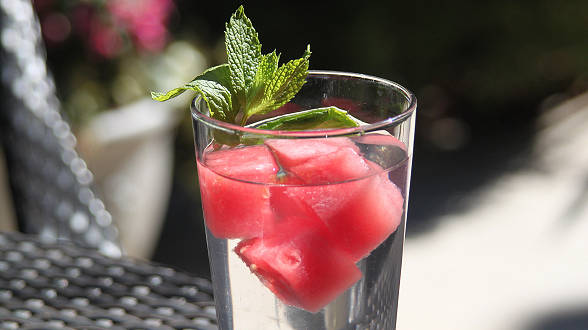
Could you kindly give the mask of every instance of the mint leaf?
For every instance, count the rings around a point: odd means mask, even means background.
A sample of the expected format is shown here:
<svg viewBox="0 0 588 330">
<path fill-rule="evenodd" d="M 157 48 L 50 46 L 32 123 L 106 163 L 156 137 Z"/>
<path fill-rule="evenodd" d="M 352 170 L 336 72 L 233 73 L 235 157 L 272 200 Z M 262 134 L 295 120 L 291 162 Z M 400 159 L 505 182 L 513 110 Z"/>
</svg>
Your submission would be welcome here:
<svg viewBox="0 0 588 330">
<path fill-rule="evenodd" d="M 278 67 L 279 57 L 275 50 L 273 52 L 265 55 L 261 56 L 257 69 L 254 80 L 252 85 L 248 91 L 247 98 L 247 104 L 246 109 L 248 109 L 255 105 L 259 104 L 262 100 L 265 94 L 265 88 L 268 81 L 271 80 L 274 74 Z M 246 110 L 246 114 L 248 111 Z"/>
<path fill-rule="evenodd" d="M 280 116 L 261 121 L 247 126 L 259 129 L 295 131 L 302 130 L 336 128 L 342 128 L 355 127 L 359 126 L 359 121 L 350 115 L 345 111 L 333 106 L 330 107 L 320 108 L 293 113 Z"/>
<path fill-rule="evenodd" d="M 256 98 L 255 101 L 250 103 L 246 109 L 241 124 L 244 125 L 249 117 L 255 114 L 264 114 L 272 111 L 280 107 L 289 101 L 300 89 L 305 82 L 308 71 L 310 53 L 310 46 L 308 46 L 302 58 L 290 61 L 276 69 L 272 74 L 265 74 L 263 82 L 265 86 L 263 93 L 258 92 L 256 95 L 262 95 L 262 98 Z"/>
<path fill-rule="evenodd" d="M 232 110 L 232 104 L 231 93 L 227 87 L 230 81 L 230 73 L 228 64 L 223 64 L 209 69 L 195 78 L 190 82 L 180 87 L 171 90 L 165 93 L 151 92 L 152 99 L 159 101 L 165 101 L 181 94 L 187 90 L 192 90 L 197 91 L 206 102 L 210 110 L 210 114 L 213 118 L 225 121 L 234 121 L 236 113 Z"/>
<path fill-rule="evenodd" d="M 267 84 L 264 98 L 267 103 L 267 107 L 258 113 L 263 114 L 274 110 L 280 107 L 289 101 L 301 88 L 305 82 L 305 79 L 308 73 L 310 53 L 310 46 L 308 46 L 302 58 L 292 60 L 278 68 L 271 81 Z"/>
<path fill-rule="evenodd" d="M 227 122 L 231 122 L 234 121 L 234 116 L 229 110 L 231 107 L 231 93 L 227 88 L 217 82 L 206 80 L 196 80 L 191 83 L 193 89 L 199 92 L 207 104 L 210 111 L 210 116 L 217 119 Z"/>
<path fill-rule="evenodd" d="M 234 99 L 237 104 L 234 104 L 240 112 L 247 104 L 247 100 L 248 90 L 254 81 L 261 55 L 261 45 L 259 41 L 257 33 L 253 27 L 251 21 L 245 16 L 243 6 L 240 6 L 235 13 L 231 16 L 230 21 L 226 24 L 225 37 L 225 41 L 231 80 L 231 87 L 234 94 Z"/>
</svg>

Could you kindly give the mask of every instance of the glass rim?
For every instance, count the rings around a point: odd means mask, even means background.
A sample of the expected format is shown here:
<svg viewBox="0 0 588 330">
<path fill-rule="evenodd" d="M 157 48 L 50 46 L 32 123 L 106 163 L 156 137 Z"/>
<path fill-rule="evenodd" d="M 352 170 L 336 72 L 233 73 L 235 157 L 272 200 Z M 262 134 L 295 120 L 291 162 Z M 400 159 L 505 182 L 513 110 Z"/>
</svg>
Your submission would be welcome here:
<svg viewBox="0 0 588 330">
<path fill-rule="evenodd" d="M 337 77 L 354 78 L 376 82 L 392 87 L 403 93 L 409 103 L 408 108 L 401 113 L 373 123 L 367 123 L 356 127 L 313 130 L 295 131 L 260 129 L 250 127 L 246 127 L 218 120 L 203 114 L 196 109 L 196 103 L 200 98 L 200 96 L 194 97 L 191 103 L 191 112 L 193 117 L 216 129 L 227 131 L 258 135 L 282 136 L 287 137 L 303 137 L 307 138 L 316 137 L 339 136 L 355 134 L 379 130 L 390 125 L 401 122 L 412 115 L 415 112 L 417 105 L 416 97 L 413 93 L 398 83 L 382 78 L 365 74 L 325 70 L 308 70 L 308 76 L 328 76 Z"/>
</svg>

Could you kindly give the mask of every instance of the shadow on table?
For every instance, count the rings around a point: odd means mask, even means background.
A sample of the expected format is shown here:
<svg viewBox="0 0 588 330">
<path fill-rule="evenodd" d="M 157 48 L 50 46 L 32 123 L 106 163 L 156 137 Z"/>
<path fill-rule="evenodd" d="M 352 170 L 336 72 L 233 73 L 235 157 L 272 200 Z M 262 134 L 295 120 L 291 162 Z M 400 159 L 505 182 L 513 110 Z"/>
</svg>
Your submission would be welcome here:
<svg viewBox="0 0 588 330">
<path fill-rule="evenodd" d="M 544 316 L 537 320 L 532 322 L 530 326 L 527 327 L 523 330 L 582 330 L 587 329 L 588 321 L 588 306 L 581 309 L 565 310 L 558 311 L 548 315 Z"/>
</svg>

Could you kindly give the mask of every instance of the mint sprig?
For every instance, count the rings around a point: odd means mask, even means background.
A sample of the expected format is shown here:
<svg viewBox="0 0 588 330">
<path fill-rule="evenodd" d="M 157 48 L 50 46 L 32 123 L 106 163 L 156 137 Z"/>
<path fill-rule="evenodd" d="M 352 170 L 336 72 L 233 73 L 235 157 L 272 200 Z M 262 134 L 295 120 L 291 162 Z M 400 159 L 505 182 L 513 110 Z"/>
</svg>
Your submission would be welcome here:
<svg viewBox="0 0 588 330">
<path fill-rule="evenodd" d="M 258 35 L 251 22 L 244 12 L 241 5 L 226 24 L 225 41 L 228 63 L 211 68 L 184 85 L 164 93 L 151 92 L 153 100 L 164 101 L 177 96 L 187 90 L 194 90 L 204 99 L 209 108 L 211 117 L 224 121 L 244 126 L 253 114 L 265 114 L 278 108 L 286 103 L 298 92 L 305 82 L 308 71 L 310 52 L 309 45 L 301 58 L 290 61 L 279 67 L 279 55 L 274 51 L 268 54 L 262 54 Z"/>
</svg>

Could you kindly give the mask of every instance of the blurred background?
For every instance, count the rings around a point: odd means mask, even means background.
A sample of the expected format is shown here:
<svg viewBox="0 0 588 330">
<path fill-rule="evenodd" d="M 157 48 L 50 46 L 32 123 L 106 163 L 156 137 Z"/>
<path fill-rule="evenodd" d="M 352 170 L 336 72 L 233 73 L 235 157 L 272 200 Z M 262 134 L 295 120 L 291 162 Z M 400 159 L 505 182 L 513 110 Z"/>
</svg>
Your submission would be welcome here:
<svg viewBox="0 0 588 330">
<path fill-rule="evenodd" d="M 588 329 L 588 228 L 588 98 L 588 2 L 584 0 L 488 1 L 379 1 L 247 2 L 244 7 L 260 36 L 264 54 L 276 49 L 285 61 L 300 56 L 309 43 L 313 52 L 309 68 L 366 73 L 397 81 L 417 94 L 418 108 L 405 261 L 399 316 L 400 329 Z M 55 78 L 60 99 L 79 141 L 80 150 L 95 174 L 99 190 L 121 229 L 128 253 L 179 267 L 201 276 L 210 277 L 201 214 L 187 96 L 162 105 L 149 100 L 149 91 L 173 88 L 188 81 L 208 67 L 225 62 L 224 23 L 242 1 L 140 0 L 34 0 L 47 50 L 48 65 Z"/>
</svg>

